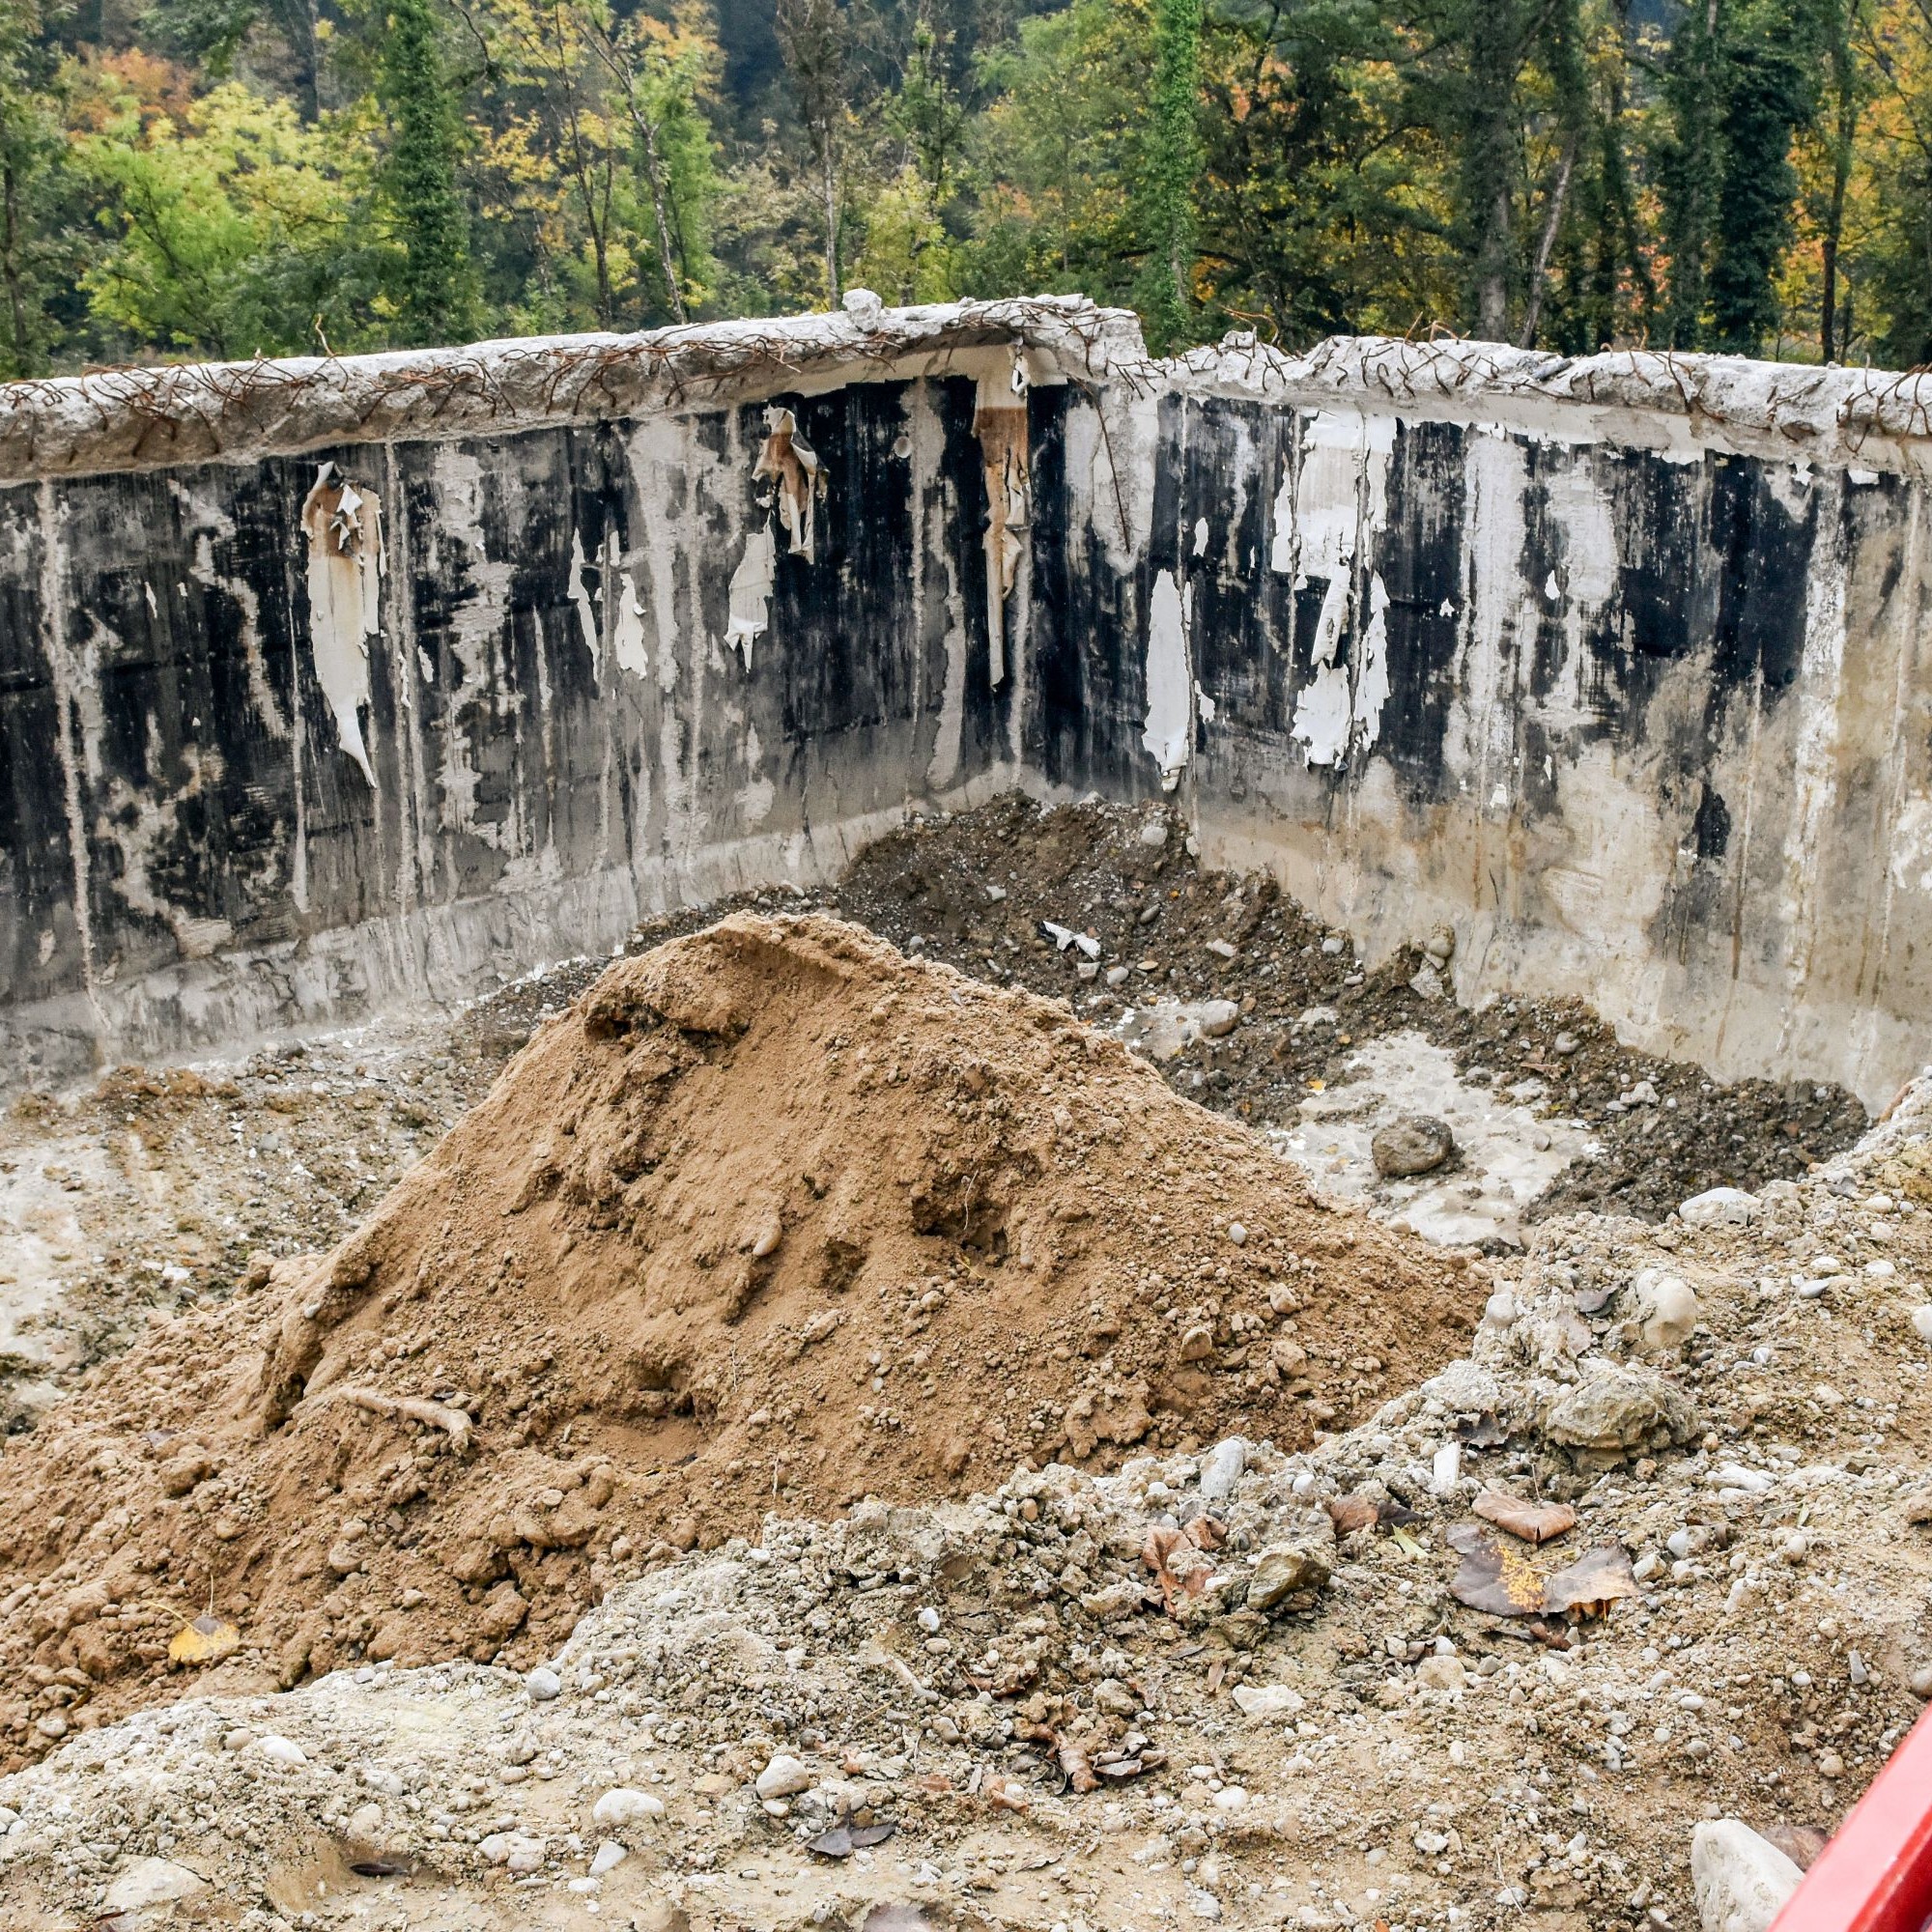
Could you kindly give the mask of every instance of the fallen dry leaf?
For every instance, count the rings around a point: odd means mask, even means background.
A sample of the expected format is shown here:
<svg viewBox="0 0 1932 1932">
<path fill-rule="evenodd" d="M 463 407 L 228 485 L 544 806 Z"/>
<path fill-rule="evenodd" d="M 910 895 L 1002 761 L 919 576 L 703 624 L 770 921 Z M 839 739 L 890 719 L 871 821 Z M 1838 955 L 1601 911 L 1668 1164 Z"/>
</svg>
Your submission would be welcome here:
<svg viewBox="0 0 1932 1932">
<path fill-rule="evenodd" d="M 1327 1505 L 1327 1511 L 1339 1538 L 1376 1525 L 1379 1516 L 1379 1506 L 1374 1500 L 1356 1495 L 1345 1495 L 1331 1499 Z"/>
<path fill-rule="evenodd" d="M 216 1662 L 232 1655 L 241 1645 L 240 1632 L 234 1624 L 210 1612 L 200 1615 L 180 1629 L 168 1645 L 168 1656 L 171 1662 L 196 1665 Z"/>
<path fill-rule="evenodd" d="M 1157 1526 L 1151 1530 L 1142 1550 L 1142 1561 L 1154 1573 L 1166 1607 L 1172 1612 L 1179 1599 L 1202 1595 L 1211 1571 L 1192 1538 L 1182 1529 Z"/>
<path fill-rule="evenodd" d="M 1470 1522 L 1452 1526 L 1447 1540 L 1463 1559 L 1450 1586 L 1452 1594 L 1465 1605 L 1496 1615 L 1532 1617 L 1555 1612 L 1604 1615 L 1612 1601 L 1639 1594 L 1627 1552 L 1617 1545 L 1597 1546 L 1566 1567 L 1546 1574 L 1538 1571 L 1526 1556 Z"/>
<path fill-rule="evenodd" d="M 1070 1741 L 1064 1740 L 1058 1745 L 1057 1759 L 1060 1769 L 1068 1780 L 1069 1787 L 1075 1794 L 1084 1794 L 1096 1788 L 1099 1782 L 1088 1754 L 1080 1746 Z"/>
<path fill-rule="evenodd" d="M 980 1796 L 995 1807 L 1019 1812 L 1030 1808 L 1031 1797 L 1020 1784 L 996 1772 L 989 1772 L 980 1789 Z"/>
<path fill-rule="evenodd" d="M 841 1860 L 850 1856 L 854 1851 L 870 1848 L 884 1842 L 895 1834 L 896 1827 L 890 1822 L 862 1827 L 835 1827 L 808 1841 L 808 1850 L 828 1859 Z"/>
<path fill-rule="evenodd" d="M 1570 1565 L 1544 1577 L 1545 1606 L 1548 1611 L 1570 1611 L 1599 1616 L 1607 1614 L 1610 1604 L 1620 1599 L 1636 1597 L 1639 1593 L 1627 1550 L 1614 1544 L 1598 1546 L 1588 1550 Z"/>
<path fill-rule="evenodd" d="M 1534 1504 L 1492 1487 L 1485 1487 L 1472 1505 L 1475 1514 L 1494 1523 L 1514 1536 L 1538 1545 L 1575 1528 L 1577 1519 L 1575 1509 L 1567 1504 Z"/>
<path fill-rule="evenodd" d="M 1542 1578 L 1524 1555 L 1472 1524 L 1457 1524 L 1448 1531 L 1448 1542 L 1463 1559 L 1450 1586 L 1452 1594 L 1467 1606 L 1498 1615 L 1526 1616 L 1539 1614 L 1547 1607 Z"/>
</svg>

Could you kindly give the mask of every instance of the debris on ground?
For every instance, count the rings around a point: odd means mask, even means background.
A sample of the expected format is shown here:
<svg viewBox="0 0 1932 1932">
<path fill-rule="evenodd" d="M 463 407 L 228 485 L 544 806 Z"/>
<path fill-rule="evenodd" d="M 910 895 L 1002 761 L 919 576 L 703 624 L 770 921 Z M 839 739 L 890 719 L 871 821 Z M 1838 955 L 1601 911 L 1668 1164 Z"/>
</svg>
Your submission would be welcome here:
<svg viewBox="0 0 1932 1932">
<path fill-rule="evenodd" d="M 1764 1188 L 1747 1216 L 1702 1229 L 1574 1214 L 1542 1222 L 1462 1330 L 1466 1350 L 1341 1432 L 1293 1447 L 1252 1433 L 1132 1453 L 1118 1466 L 1021 1465 L 974 1495 L 800 1516 L 781 1498 L 757 1530 L 629 1573 L 534 1667 L 362 1659 L 289 1693 L 193 1694 L 90 1730 L 62 1646 L 113 1640 L 119 1604 L 29 1586 L 8 1612 L 43 1629 L 33 1714 L 74 1719 L 51 1757 L 0 1782 L 0 1903 L 11 1925 L 68 1926 L 130 1897 L 222 1898 L 236 1922 L 266 1932 L 403 1922 L 416 1932 L 551 1926 L 1136 1928 L 1180 1923 L 1597 1932 L 1605 1925 L 1677 1927 L 1757 1899 L 1785 1846 L 1815 1853 L 1931 1693 L 1928 1350 L 1908 1321 L 1932 1268 L 1932 1202 L 1918 1187 L 1932 1111 L 1926 1094 L 1826 1173 Z M 1544 1580 L 1610 1563 L 1618 1587 L 1577 1586 L 1570 1611 L 1458 1602 L 1459 1542 L 1495 1532 L 1496 1495 L 1576 1514 L 1523 1557 Z M 1626 1296 L 1663 1258 L 1697 1293 L 1701 1319 L 1675 1353 L 1645 1359 Z M 1578 1391 L 1601 1387 L 1598 1428 L 1552 1427 Z"/>
<path fill-rule="evenodd" d="M 1705 1078 L 1629 1052 L 1578 1007 L 1455 1008 L 1449 934 L 1372 973 L 1258 883 L 1203 874 L 1165 812 L 1004 802 L 907 828 L 825 895 L 769 894 L 651 925 L 616 968 L 582 961 L 510 988 L 459 1022 L 491 1044 L 408 1087 L 373 1033 L 304 1049 L 325 1093 L 267 1108 L 295 1066 L 269 1051 L 174 1093 L 146 1073 L 15 1111 L 0 1180 L 32 1171 L 38 1267 L 83 1259 L 101 1299 L 40 1300 L 15 1435 L 0 1459 L 1 1920 L 28 1931 L 231 1924 L 249 1932 L 1008 1928 L 1163 1932 L 1176 1924 L 1473 1932 L 1756 1925 L 1811 1861 L 1932 1693 L 1932 1073 L 1872 1127 L 1842 1094 Z M 152 1256 L 234 1180 L 237 1220 L 183 1231 L 181 1271 L 117 1302 L 105 1239 L 119 1199 Z M 99 1095 L 152 1080 L 172 1136 L 152 1168 L 119 1159 Z M 309 1147 L 269 1149 L 270 1116 L 325 1135 L 361 1118 L 380 1127 L 298 1213 Z M 1439 1122 L 1454 1147 L 1434 1171 L 1378 1177 L 1372 1142 L 1405 1114 Z M 482 1102 L 449 1136 L 400 1122 L 402 1091 Z M 55 1144 L 102 1167 L 101 1197 L 45 1179 Z M 813 909 L 849 901 L 912 959 Z"/>
</svg>

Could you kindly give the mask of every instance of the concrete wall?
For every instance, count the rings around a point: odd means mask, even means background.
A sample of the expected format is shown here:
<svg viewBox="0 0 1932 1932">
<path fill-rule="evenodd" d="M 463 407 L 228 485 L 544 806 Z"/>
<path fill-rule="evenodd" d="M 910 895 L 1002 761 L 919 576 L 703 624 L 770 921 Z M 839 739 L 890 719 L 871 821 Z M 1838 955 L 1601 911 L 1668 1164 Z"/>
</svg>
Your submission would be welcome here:
<svg viewBox="0 0 1932 1932">
<path fill-rule="evenodd" d="M 912 801 L 969 797 L 1017 778 L 1042 790 L 1174 793 L 1215 851 L 1274 867 L 1296 895 L 1379 950 L 1452 924 L 1459 992 L 1581 992 L 1642 1042 L 1740 1071 L 1842 1078 L 1875 1103 L 1927 1057 L 1932 995 L 1932 663 L 1923 635 L 1924 397 L 1904 379 L 1634 355 L 1572 363 L 1489 347 L 1345 342 L 1292 359 L 1236 340 L 1174 364 L 1149 364 L 1127 319 L 1072 301 L 974 305 L 319 364 L 128 373 L 0 394 L 0 1013 L 14 1065 L 53 1071 L 463 992 L 546 957 L 607 947 L 644 906 L 828 868 Z"/>
</svg>

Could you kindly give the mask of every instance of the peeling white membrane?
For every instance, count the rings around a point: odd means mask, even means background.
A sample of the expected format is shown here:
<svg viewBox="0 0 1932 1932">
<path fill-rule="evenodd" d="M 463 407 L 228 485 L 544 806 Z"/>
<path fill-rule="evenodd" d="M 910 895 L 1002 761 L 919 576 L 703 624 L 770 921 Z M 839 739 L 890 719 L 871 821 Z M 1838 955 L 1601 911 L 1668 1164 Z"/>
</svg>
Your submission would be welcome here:
<svg viewBox="0 0 1932 1932">
<path fill-rule="evenodd" d="M 614 530 L 606 535 L 603 582 L 611 611 L 612 651 L 619 668 L 641 681 L 648 677 L 649 656 L 643 627 L 645 611 L 622 554 Z"/>
<path fill-rule="evenodd" d="M 728 594 L 728 619 L 724 642 L 741 650 L 746 671 L 751 670 L 753 642 L 769 628 L 769 606 L 775 583 L 775 547 L 769 527 L 760 527 L 749 534 L 743 554 L 730 581 Z"/>
<path fill-rule="evenodd" d="M 1378 1037 L 1348 1056 L 1348 1082 L 1304 1098 L 1294 1126 L 1267 1129 L 1268 1142 L 1309 1175 L 1310 1182 L 1327 1195 L 1362 1204 L 1379 1219 L 1403 1221 L 1418 1235 L 1448 1246 L 1497 1240 L 1521 1243 L 1520 1214 L 1575 1159 L 1591 1157 L 1593 1144 L 1584 1129 L 1535 1112 L 1546 1091 L 1538 1079 L 1494 1089 L 1460 1078 L 1453 1054 L 1417 1032 L 1403 1031 Z M 1370 1149 L 1378 1129 L 1408 1114 L 1430 1114 L 1450 1125 L 1462 1157 L 1448 1172 L 1387 1181 L 1378 1177 Z M 1318 1008 L 1303 1016 L 1303 1024 L 1333 1024 L 1333 1012 Z"/>
<path fill-rule="evenodd" d="M 1164 789 L 1173 790 L 1188 762 L 1193 721 L 1192 687 L 1186 638 L 1188 604 L 1170 570 L 1158 572 L 1150 603 L 1146 671 L 1148 705 L 1143 744 L 1157 761 Z"/>
<path fill-rule="evenodd" d="M 303 505 L 301 519 L 308 544 L 307 574 L 310 649 L 317 678 L 334 715 L 340 748 L 356 761 L 373 791 L 377 782 L 364 740 L 360 713 L 370 701 L 368 639 L 381 635 L 380 590 L 383 555 L 379 502 L 339 476 L 333 462 L 325 462 Z"/>
<path fill-rule="evenodd" d="M 1397 425 L 1391 416 L 1318 411 L 1302 427 L 1300 461 L 1286 473 L 1275 500 L 1269 568 L 1293 576 L 1296 589 L 1323 584 L 1322 600 L 1310 651 L 1312 681 L 1298 696 L 1290 736 L 1303 745 L 1309 765 L 1333 766 L 1342 763 L 1354 746 L 1373 747 L 1389 689 L 1386 662 L 1387 593 L 1378 573 L 1370 572 L 1365 589 L 1367 607 L 1352 663 L 1342 659 L 1342 643 L 1358 612 L 1357 556 L 1386 525 L 1386 483 Z"/>
</svg>

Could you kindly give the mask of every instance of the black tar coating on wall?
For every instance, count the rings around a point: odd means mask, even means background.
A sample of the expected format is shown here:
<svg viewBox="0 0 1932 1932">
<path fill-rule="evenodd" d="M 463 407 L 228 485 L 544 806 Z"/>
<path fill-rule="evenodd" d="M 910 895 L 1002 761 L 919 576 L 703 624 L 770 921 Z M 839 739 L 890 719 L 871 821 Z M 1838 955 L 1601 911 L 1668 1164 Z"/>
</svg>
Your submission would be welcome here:
<svg viewBox="0 0 1932 1932">
<path fill-rule="evenodd" d="M 984 496 L 969 379 L 928 384 L 941 444 L 924 503 L 916 503 L 907 384 L 862 384 L 817 396 L 781 398 L 826 467 L 814 560 L 794 556 L 779 532 L 770 622 L 750 655 L 724 646 L 731 577 L 770 495 L 752 475 L 765 430 L 763 404 L 699 418 L 695 434 L 722 468 L 670 481 L 670 501 L 641 502 L 620 425 L 532 431 L 457 444 L 479 477 L 480 554 L 439 496 L 440 444 L 365 445 L 251 464 L 90 477 L 45 485 L 58 532 L 58 611 L 47 610 L 41 488 L 0 491 L 0 1005 L 77 991 L 87 983 L 67 790 L 77 790 L 94 982 L 128 982 L 210 945 L 268 950 L 253 971 L 294 980 L 305 935 L 496 891 L 510 865 L 538 863 L 573 877 L 754 834 L 736 800 L 753 779 L 770 780 L 783 828 L 893 809 L 925 789 L 945 693 L 949 620 L 964 628 L 966 678 L 958 781 L 1001 755 L 1010 691 L 990 692 L 984 603 Z M 383 635 L 368 641 L 369 700 L 360 722 L 377 785 L 343 750 L 310 653 L 303 500 L 325 459 L 383 506 Z M 650 664 L 642 679 L 617 668 L 611 593 L 636 598 Z M 696 533 L 659 573 L 644 554 L 670 529 Z M 621 587 L 608 583 L 607 542 L 637 554 Z M 573 537 L 597 638 L 592 647 L 573 587 Z M 674 821 L 666 799 L 673 786 L 692 795 L 701 825 Z M 659 657 L 661 616 L 678 639 L 668 693 Z M 499 617 L 474 621 L 486 575 L 494 579 Z"/>
<path fill-rule="evenodd" d="M 1517 809 L 1528 820 L 1559 810 L 1559 770 L 1599 741 L 1642 751 L 1659 775 L 1659 808 L 1707 864 L 1722 860 L 1732 809 L 1716 788 L 1715 762 L 1795 681 L 1804 647 L 1807 581 L 1819 510 L 1789 511 L 1755 460 L 1716 454 L 1689 464 L 1633 448 L 1551 443 L 1520 436 L 1522 544 L 1496 624 L 1504 685 L 1517 693 L 1509 723 Z M 1070 512 L 1065 467 L 1070 413 L 1093 406 L 1070 387 L 1035 397 L 1036 596 L 1030 645 L 1039 702 L 1027 746 L 1053 782 L 1122 795 L 1150 789 L 1156 775 L 1144 748 L 1146 613 L 1156 574 L 1170 570 L 1190 600 L 1189 660 L 1216 716 L 1198 727 L 1190 785 L 1240 801 L 1257 780 L 1307 766 L 1292 735 L 1296 700 L 1315 675 L 1310 646 L 1328 583 L 1270 568 L 1276 495 L 1300 467 L 1307 417 L 1293 411 L 1218 398 L 1163 400 L 1155 465 L 1151 534 L 1139 568 L 1125 578 L 1113 569 L 1098 532 Z M 1359 677 L 1372 573 L 1381 577 L 1387 696 L 1373 743 L 1305 780 L 1335 808 L 1374 762 L 1393 771 L 1398 795 L 1420 816 L 1460 798 L 1445 753 L 1465 654 L 1472 565 L 1465 554 L 1474 429 L 1456 423 L 1399 421 L 1383 482 L 1384 526 L 1356 545 L 1352 606 L 1336 656 Z M 1600 499 L 1614 544 L 1611 594 L 1577 628 L 1565 590 L 1576 567 L 1551 492 L 1580 484 Z M 1683 717 L 1655 701 L 1673 668 L 1692 668 L 1704 697 Z M 1570 677 L 1581 687 L 1583 716 L 1544 708 Z M 1104 486 L 1096 488 L 1095 523 L 1114 510 Z"/>
</svg>

